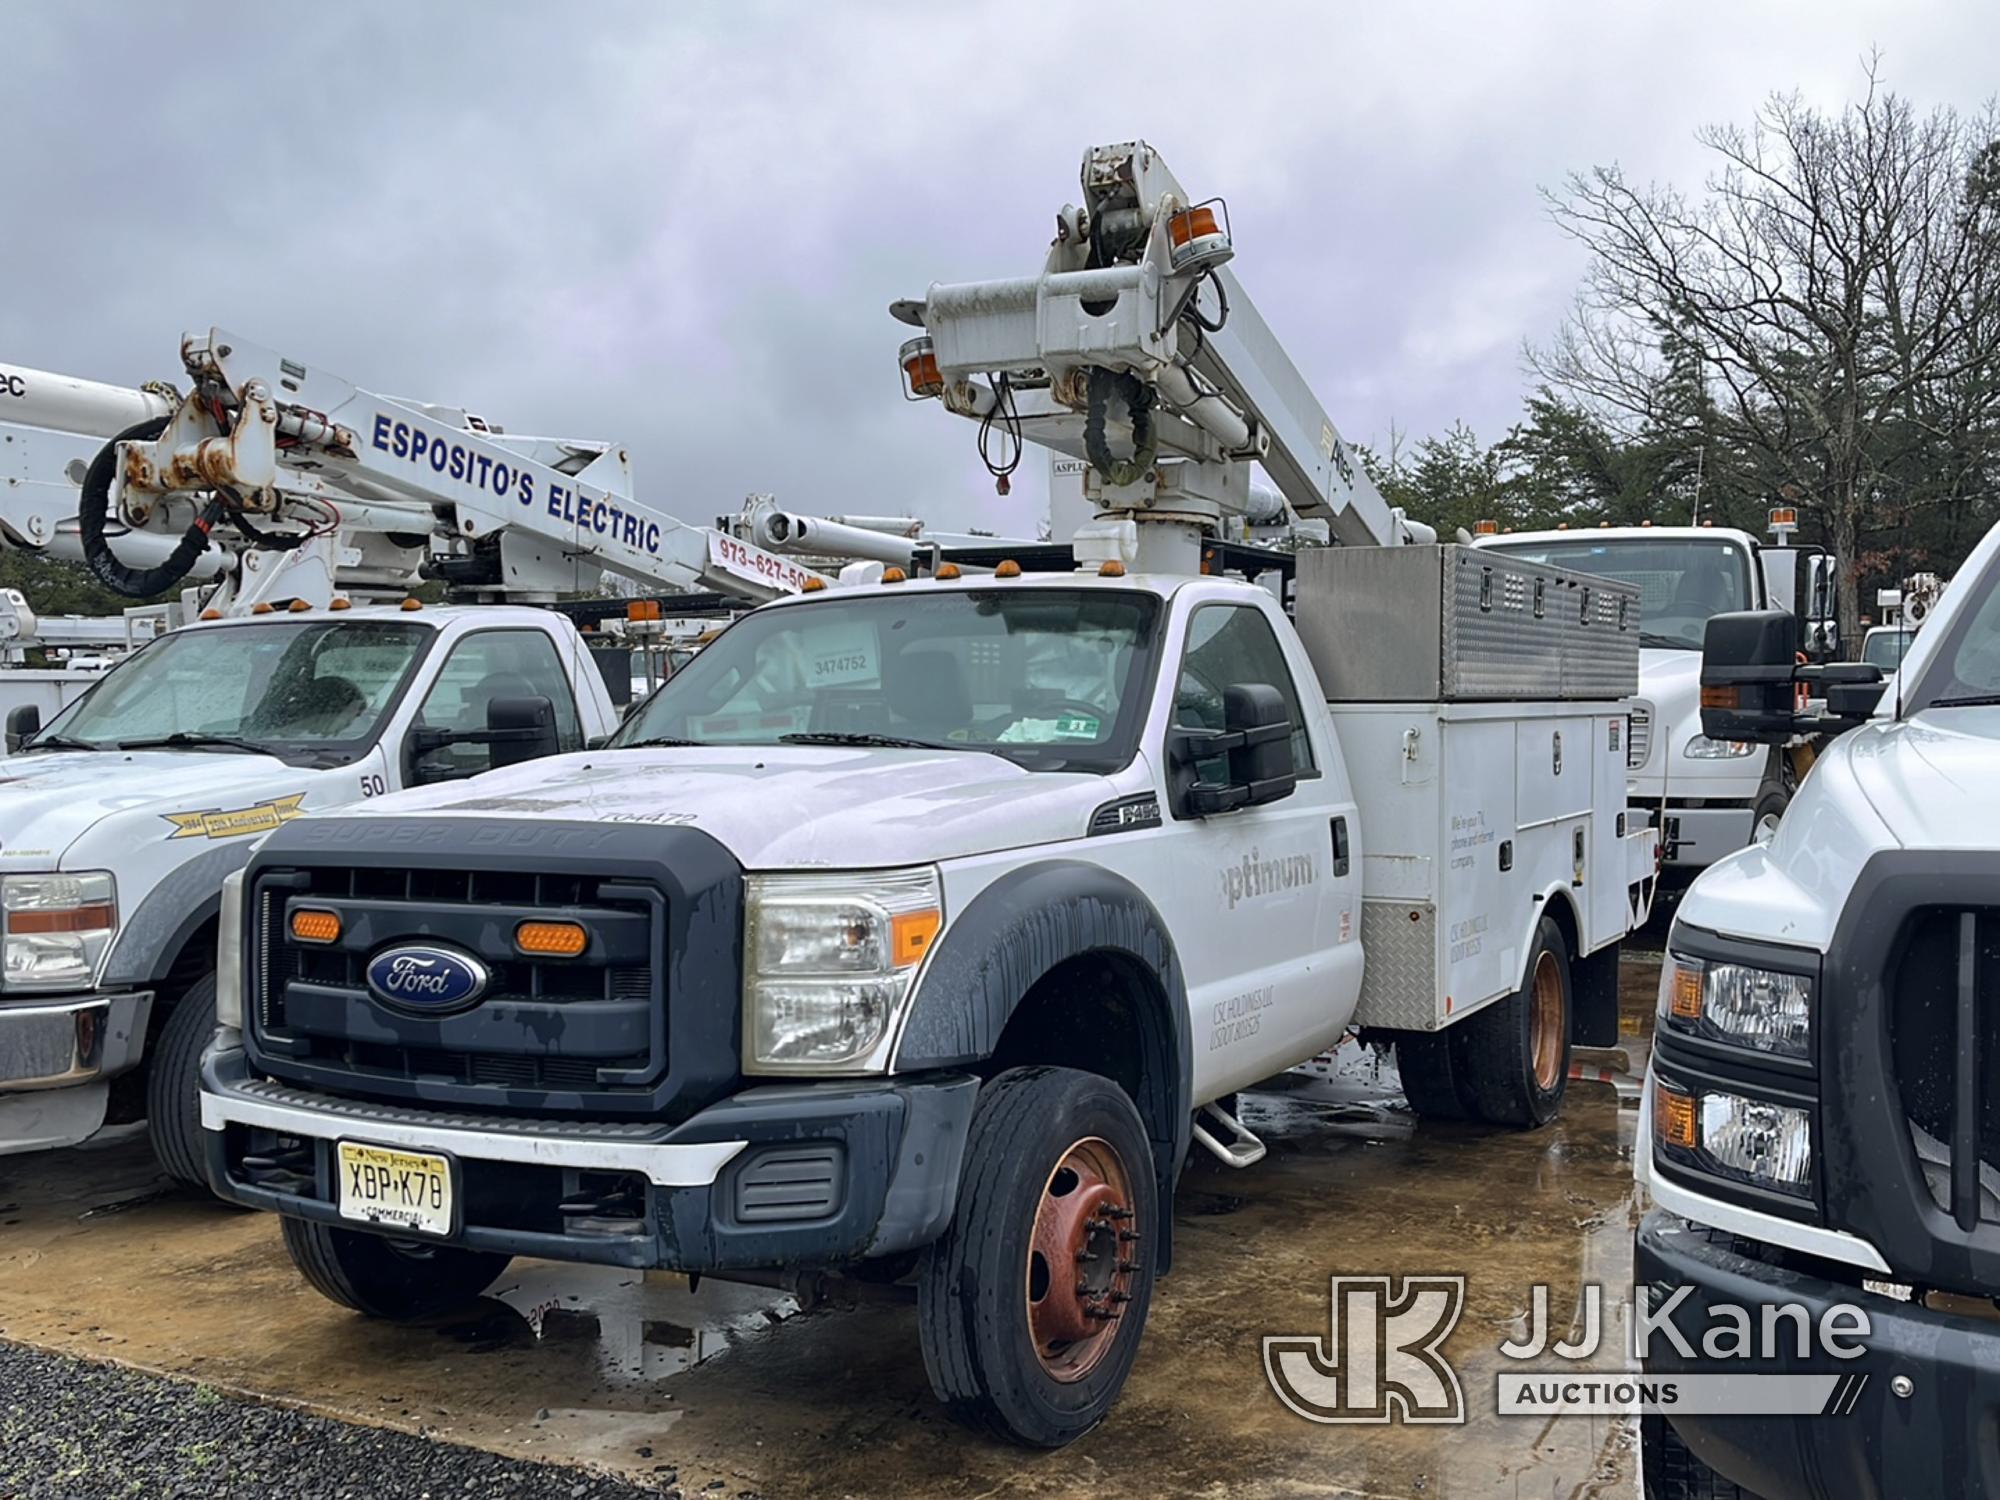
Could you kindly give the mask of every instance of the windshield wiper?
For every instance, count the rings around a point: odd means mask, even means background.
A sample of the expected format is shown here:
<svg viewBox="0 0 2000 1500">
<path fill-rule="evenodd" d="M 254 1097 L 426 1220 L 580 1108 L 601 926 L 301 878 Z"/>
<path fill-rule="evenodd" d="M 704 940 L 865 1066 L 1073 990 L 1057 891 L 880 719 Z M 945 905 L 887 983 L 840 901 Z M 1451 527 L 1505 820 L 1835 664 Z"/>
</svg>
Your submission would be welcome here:
<svg viewBox="0 0 2000 1500">
<path fill-rule="evenodd" d="M 1987 706 L 2000 705 L 2000 693 L 1989 694 L 1969 695 L 1934 700 L 1926 707 L 1933 708 Z"/>
<path fill-rule="evenodd" d="M 943 743 L 882 733 L 813 731 L 785 733 L 777 736 L 779 743 L 790 744 L 868 747 L 877 748 L 916 748 L 940 750 L 980 750 L 986 747 L 963 743 Z"/>
<path fill-rule="evenodd" d="M 628 741 L 608 747 L 614 749 L 644 748 L 651 747 L 702 747 L 706 742 L 680 737 L 663 735 Z"/>
<path fill-rule="evenodd" d="M 263 755 L 272 753 L 265 746 L 237 736 L 178 731 L 165 736 L 119 742 L 119 749 L 169 748 L 202 749 L 213 748 L 226 749 Z"/>
<path fill-rule="evenodd" d="M 67 750 L 98 751 L 105 747 L 95 743 L 77 739 L 61 734 L 43 734 L 22 746 L 22 750 L 56 749 Z"/>
</svg>

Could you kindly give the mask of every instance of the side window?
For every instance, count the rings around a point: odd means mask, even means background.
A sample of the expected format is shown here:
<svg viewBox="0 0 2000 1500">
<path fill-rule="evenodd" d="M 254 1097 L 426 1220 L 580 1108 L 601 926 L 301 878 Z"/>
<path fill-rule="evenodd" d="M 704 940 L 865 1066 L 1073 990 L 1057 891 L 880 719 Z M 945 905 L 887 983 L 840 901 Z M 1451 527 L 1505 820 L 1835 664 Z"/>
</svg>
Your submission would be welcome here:
<svg viewBox="0 0 2000 1500">
<path fill-rule="evenodd" d="M 486 729 L 489 704 L 496 699 L 545 696 L 553 705 L 559 748 L 565 752 L 582 749 L 582 733 L 573 693 L 551 639 L 539 630 L 508 629 L 475 631 L 455 644 L 417 714 L 418 727 L 465 731 Z M 420 762 L 423 780 L 439 780 L 478 774 L 491 768 L 491 745 L 451 744 L 427 753 Z"/>
<path fill-rule="evenodd" d="M 1173 722 L 1177 727 L 1220 730 L 1225 728 L 1223 691 L 1232 684 L 1263 683 L 1276 687 L 1285 700 L 1287 714 L 1294 726 L 1293 751 L 1295 765 L 1302 776 L 1315 774 L 1315 762 L 1304 715 L 1289 666 L 1268 620 L 1254 607 L 1239 605 L 1209 605 L 1198 608 L 1190 622 L 1176 688 Z M 1198 763 L 1198 773 L 1202 780 L 1224 780 L 1227 765 L 1220 756 Z"/>
</svg>

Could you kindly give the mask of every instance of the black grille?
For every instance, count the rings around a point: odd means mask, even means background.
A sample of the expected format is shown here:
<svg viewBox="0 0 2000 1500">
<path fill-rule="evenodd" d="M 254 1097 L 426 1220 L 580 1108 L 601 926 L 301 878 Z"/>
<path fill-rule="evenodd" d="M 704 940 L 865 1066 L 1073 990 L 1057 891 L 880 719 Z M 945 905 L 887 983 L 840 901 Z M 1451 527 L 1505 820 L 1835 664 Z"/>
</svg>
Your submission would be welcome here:
<svg viewBox="0 0 2000 1500">
<path fill-rule="evenodd" d="M 297 1064 L 301 1079 L 387 1095 L 442 1086 L 464 1101 L 513 1105 L 526 1092 L 597 1094 L 648 1089 L 666 1072 L 663 967 L 657 962 L 665 937 L 665 905 L 658 893 L 623 881 L 566 874 L 432 868 L 316 867 L 262 875 L 253 891 L 259 939 L 255 956 L 255 1034 L 273 1065 Z M 404 941 L 438 942 L 472 952 L 486 963 L 493 978 L 473 1009 L 443 1018 L 418 1015 L 382 1005 L 367 987 L 366 969 L 382 948 Z M 513 948 L 513 927 L 525 919 L 575 920 L 593 934 L 585 954 L 573 959 L 526 959 Z M 343 938 L 335 945 L 300 944 L 289 936 L 289 912 L 302 903 L 341 914 Z"/>
<path fill-rule="evenodd" d="M 1913 1146 L 1931 1196 L 1966 1231 L 1982 1221 L 2000 1222 L 2000 1072 L 2000 920 L 2000 909 L 1929 907 L 1911 913 L 1906 944 L 1892 981 L 1891 1031 L 1894 1072 Z"/>
</svg>

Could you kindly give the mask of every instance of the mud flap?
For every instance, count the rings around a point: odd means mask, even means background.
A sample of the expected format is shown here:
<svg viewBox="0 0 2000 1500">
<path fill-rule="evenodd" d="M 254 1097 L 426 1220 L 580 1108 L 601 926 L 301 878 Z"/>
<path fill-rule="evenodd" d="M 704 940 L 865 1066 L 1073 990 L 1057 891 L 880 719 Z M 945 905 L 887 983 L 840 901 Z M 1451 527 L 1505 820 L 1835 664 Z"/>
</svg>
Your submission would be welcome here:
<svg viewBox="0 0 2000 1500">
<path fill-rule="evenodd" d="M 1607 1048 L 1615 1046 L 1619 1036 L 1619 981 L 1621 945 L 1612 942 L 1591 955 L 1574 959 L 1571 964 L 1572 1046 Z"/>
</svg>

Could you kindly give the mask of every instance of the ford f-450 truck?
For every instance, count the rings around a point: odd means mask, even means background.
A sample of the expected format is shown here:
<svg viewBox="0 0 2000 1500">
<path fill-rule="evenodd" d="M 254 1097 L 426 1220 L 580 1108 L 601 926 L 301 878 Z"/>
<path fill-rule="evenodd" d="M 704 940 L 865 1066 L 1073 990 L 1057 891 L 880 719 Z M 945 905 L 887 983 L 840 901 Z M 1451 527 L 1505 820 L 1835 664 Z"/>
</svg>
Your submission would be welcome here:
<svg viewBox="0 0 2000 1500">
<path fill-rule="evenodd" d="M 333 1300 L 377 1317 L 422 1317 L 479 1295 L 517 1254 L 765 1280 L 790 1270 L 915 1264 L 924 1355 L 935 1390 L 957 1415 L 1018 1441 L 1052 1447 L 1095 1424 L 1122 1386 L 1171 1244 L 1171 1194 L 1192 1141 L 1241 1166 L 1261 1149 L 1218 1100 L 1314 1056 L 1358 1023 L 1395 1042 L 1420 1107 L 1525 1128 L 1551 1119 L 1565 1091 L 1571 1040 L 1612 1040 L 1618 942 L 1647 909 L 1655 839 L 1624 816 L 1624 740 L 1639 621 L 1631 591 L 1454 547 L 1331 548 L 1299 558 L 1296 627 L 1269 591 L 1228 578 L 1101 568 L 913 579 L 807 593 L 748 613 L 650 696 L 606 747 L 287 821 L 264 840 L 225 898 L 219 1035 L 205 1059 L 202 1113 L 213 1185 L 227 1199 L 283 1214 L 285 1242 L 306 1279 Z"/>
<path fill-rule="evenodd" d="M 1771 843 L 1725 857 L 1691 885 L 1671 929 L 1636 1167 L 1655 1204 L 1638 1229 L 1635 1278 L 1658 1312 L 1677 1297 L 1676 1322 L 1699 1330 L 1719 1307 L 1736 1307 L 1761 1328 L 1769 1314 L 1799 1307 L 1814 1326 L 1841 1305 L 1857 1307 L 1867 1327 L 1861 1355 L 1847 1363 L 1786 1338 L 1753 1363 L 1653 1338 L 1645 1364 L 1648 1375 L 1844 1373 L 1832 1414 L 1698 1416 L 1663 1408 L 1642 1418 L 1648 1496 L 2000 1496 L 2000 955 L 2000 529 L 1980 543 L 1887 684 L 1867 663 L 1793 671 L 1794 624 L 1783 614 L 1724 615 L 1709 626 L 1703 682 L 1708 734 L 1766 740 L 1858 724 L 1822 750 Z M 1798 686 L 1827 704 L 1795 715 Z"/>
</svg>

